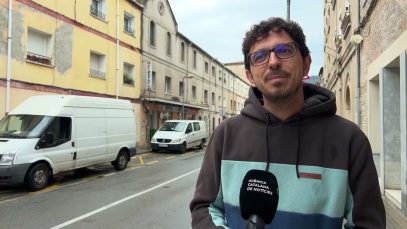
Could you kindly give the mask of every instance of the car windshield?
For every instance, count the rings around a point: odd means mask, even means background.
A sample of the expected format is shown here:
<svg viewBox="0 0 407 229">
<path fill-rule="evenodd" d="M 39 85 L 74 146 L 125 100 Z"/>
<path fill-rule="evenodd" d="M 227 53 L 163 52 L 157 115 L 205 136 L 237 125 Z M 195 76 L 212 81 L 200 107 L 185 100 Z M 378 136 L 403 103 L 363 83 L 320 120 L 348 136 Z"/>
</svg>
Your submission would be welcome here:
<svg viewBox="0 0 407 229">
<path fill-rule="evenodd" d="M 43 131 L 46 127 L 52 121 L 53 117 L 48 116 L 30 115 L 9 115 L 5 117 L 0 121 L 0 137 L 15 138 L 38 138 Z"/>
<path fill-rule="evenodd" d="M 158 130 L 163 131 L 169 131 L 182 132 L 184 129 L 186 125 L 186 123 L 182 122 L 167 122 Z"/>
</svg>

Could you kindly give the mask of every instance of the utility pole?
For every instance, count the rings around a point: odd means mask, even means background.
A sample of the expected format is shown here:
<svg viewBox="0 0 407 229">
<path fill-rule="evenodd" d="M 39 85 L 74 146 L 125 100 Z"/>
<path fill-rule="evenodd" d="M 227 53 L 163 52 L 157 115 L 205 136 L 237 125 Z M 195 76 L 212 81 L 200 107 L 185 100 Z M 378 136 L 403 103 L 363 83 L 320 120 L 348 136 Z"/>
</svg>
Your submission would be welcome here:
<svg viewBox="0 0 407 229">
<path fill-rule="evenodd" d="M 288 0 L 287 1 L 287 21 L 290 21 L 290 2 L 292 1 Z"/>
</svg>

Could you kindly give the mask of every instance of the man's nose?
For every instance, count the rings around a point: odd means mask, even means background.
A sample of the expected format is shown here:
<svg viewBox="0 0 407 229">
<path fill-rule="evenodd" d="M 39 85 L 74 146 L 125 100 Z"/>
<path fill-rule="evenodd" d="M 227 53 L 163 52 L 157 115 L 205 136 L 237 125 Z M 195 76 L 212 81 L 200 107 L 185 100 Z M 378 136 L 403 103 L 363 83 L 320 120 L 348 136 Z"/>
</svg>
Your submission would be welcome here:
<svg viewBox="0 0 407 229">
<path fill-rule="evenodd" d="M 280 58 L 274 53 L 276 52 L 270 52 L 269 60 L 268 62 L 268 66 L 271 68 L 279 68 L 281 63 L 280 62 Z"/>
</svg>

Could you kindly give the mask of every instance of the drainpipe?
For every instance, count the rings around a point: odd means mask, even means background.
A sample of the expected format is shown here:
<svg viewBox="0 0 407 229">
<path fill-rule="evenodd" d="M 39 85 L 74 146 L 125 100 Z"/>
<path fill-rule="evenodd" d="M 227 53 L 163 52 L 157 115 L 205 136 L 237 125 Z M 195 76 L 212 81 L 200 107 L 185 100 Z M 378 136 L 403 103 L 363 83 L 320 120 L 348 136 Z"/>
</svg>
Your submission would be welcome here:
<svg viewBox="0 0 407 229">
<path fill-rule="evenodd" d="M 360 86 L 361 76 L 360 61 L 361 57 L 360 56 L 360 44 L 357 44 L 356 49 L 356 62 L 357 60 L 356 67 L 356 74 L 357 74 L 355 94 L 355 122 L 359 127 L 361 124 L 361 120 L 360 93 Z M 356 7 L 356 11 L 357 23 L 356 28 L 359 28 L 360 24 L 360 0 L 355 1 L 357 5 Z"/>
<path fill-rule="evenodd" d="M 120 71 L 119 64 L 119 30 L 120 22 L 119 5 L 119 0 L 116 0 L 116 21 L 116 99 L 118 99 L 119 95 L 119 75 Z"/>
<path fill-rule="evenodd" d="M 12 0 L 9 0 L 8 3 L 8 27 L 7 46 L 7 60 L 6 79 L 6 103 L 5 112 L 6 116 L 9 112 L 10 110 L 10 89 L 11 69 L 11 54 L 12 30 Z"/>
</svg>

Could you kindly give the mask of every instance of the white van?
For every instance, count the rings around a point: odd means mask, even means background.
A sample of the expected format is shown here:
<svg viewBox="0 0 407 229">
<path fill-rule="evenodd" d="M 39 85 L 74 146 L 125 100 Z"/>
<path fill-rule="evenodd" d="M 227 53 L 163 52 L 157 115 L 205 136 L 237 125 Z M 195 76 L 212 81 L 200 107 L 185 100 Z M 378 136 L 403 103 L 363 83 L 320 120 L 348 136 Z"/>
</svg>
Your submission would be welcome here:
<svg viewBox="0 0 407 229">
<path fill-rule="evenodd" d="M 152 151 L 156 152 L 162 149 L 168 150 L 172 150 L 181 152 L 185 152 L 189 148 L 197 146 L 201 149 L 203 148 L 208 136 L 206 125 L 205 121 L 195 120 L 168 120 L 160 127 L 154 135 L 151 140 L 151 145 Z"/>
<path fill-rule="evenodd" d="M 54 174 L 109 161 L 119 171 L 125 169 L 130 158 L 136 154 L 136 137 L 135 118 L 131 103 L 125 100 L 83 96 L 61 95 L 47 95 L 43 96 L 32 96 L 18 106 L 0 121 L 0 184 L 12 184 L 25 183 L 30 190 L 39 190 L 45 187 Z"/>
</svg>

